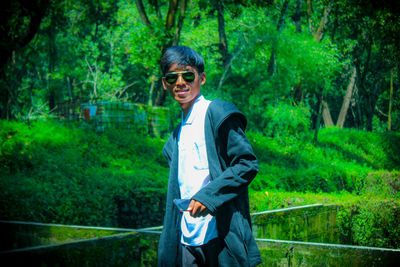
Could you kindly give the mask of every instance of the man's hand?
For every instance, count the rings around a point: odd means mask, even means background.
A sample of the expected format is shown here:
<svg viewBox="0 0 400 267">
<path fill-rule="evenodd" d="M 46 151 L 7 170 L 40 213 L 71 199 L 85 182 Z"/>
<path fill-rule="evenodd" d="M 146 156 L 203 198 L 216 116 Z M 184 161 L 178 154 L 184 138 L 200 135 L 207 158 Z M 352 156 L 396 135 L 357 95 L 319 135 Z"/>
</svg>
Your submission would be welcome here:
<svg viewBox="0 0 400 267">
<path fill-rule="evenodd" d="M 209 211 L 205 205 L 204 205 L 200 202 L 193 199 L 192 199 L 189 205 L 188 210 L 188 211 L 192 212 L 189 214 L 194 217 L 198 217 L 205 216 L 209 214 Z"/>
</svg>

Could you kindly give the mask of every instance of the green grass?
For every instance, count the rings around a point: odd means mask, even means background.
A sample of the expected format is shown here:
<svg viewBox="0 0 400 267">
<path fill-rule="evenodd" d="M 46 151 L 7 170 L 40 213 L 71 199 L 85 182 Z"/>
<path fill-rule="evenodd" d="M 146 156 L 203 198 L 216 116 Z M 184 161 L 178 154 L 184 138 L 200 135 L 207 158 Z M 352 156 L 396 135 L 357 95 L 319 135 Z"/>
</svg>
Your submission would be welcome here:
<svg viewBox="0 0 400 267">
<path fill-rule="evenodd" d="M 19 122 L 0 121 L 0 218 L 7 219 L 71 224 L 137 227 L 162 224 L 162 216 L 152 216 L 153 212 L 163 213 L 168 169 L 161 153 L 163 144 L 162 140 L 136 135 L 131 132 L 123 132 L 111 129 L 104 134 L 98 134 L 90 127 L 78 127 L 72 124 L 65 125 L 59 122 L 41 121 L 29 125 Z"/>
<path fill-rule="evenodd" d="M 260 169 L 258 176 L 251 184 L 251 188 L 256 191 L 260 191 L 264 189 L 272 189 L 288 191 L 337 192 L 341 191 L 358 192 L 363 180 L 371 172 L 380 170 L 389 171 L 399 170 L 400 166 L 399 158 L 400 152 L 400 133 L 386 133 L 382 134 L 346 129 L 329 128 L 320 130 L 318 144 L 314 145 L 311 140 L 311 136 L 299 139 L 289 137 L 275 138 L 266 137 L 259 134 L 249 133 L 248 136 L 253 145 L 254 150 L 259 159 Z"/>
<path fill-rule="evenodd" d="M 133 227 L 161 225 L 164 211 L 166 190 L 168 177 L 168 166 L 161 153 L 165 140 L 137 134 L 133 131 L 108 130 L 101 134 L 96 132 L 92 126 L 48 121 L 38 121 L 29 125 L 21 122 L 0 121 L 0 218 L 7 219 L 70 224 Z M 399 183 L 399 174 L 400 135 L 396 133 L 369 133 L 355 130 L 330 128 L 332 129 L 321 129 L 317 146 L 311 142 L 312 133 L 298 137 L 283 136 L 272 138 L 254 133 L 248 133 L 249 139 L 259 160 L 260 169 L 259 173 L 250 186 L 251 206 L 252 211 L 256 211 L 315 203 L 341 203 L 362 195 L 385 195 L 390 199 L 398 199 Z"/>
</svg>

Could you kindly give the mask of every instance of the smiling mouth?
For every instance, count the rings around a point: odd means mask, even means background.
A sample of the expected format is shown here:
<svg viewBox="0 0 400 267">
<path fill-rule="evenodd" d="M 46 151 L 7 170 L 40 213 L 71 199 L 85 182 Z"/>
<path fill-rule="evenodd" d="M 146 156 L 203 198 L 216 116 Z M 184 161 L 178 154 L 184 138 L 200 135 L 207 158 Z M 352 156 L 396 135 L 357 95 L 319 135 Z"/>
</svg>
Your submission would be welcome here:
<svg viewBox="0 0 400 267">
<path fill-rule="evenodd" d="M 184 94 L 190 91 L 188 90 L 190 89 L 179 89 L 181 90 L 177 90 L 174 92 L 178 95 Z"/>
</svg>

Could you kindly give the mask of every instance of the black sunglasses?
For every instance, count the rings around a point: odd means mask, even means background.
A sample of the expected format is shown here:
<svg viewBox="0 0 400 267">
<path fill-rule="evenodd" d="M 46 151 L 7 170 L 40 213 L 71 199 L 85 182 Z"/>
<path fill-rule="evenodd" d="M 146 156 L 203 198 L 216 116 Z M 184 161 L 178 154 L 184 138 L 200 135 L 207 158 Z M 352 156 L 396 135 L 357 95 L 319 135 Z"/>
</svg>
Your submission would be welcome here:
<svg viewBox="0 0 400 267">
<path fill-rule="evenodd" d="M 180 71 L 176 72 L 171 72 L 166 74 L 164 78 L 165 80 L 168 84 L 172 84 L 176 82 L 178 78 L 178 75 L 181 74 L 183 79 L 187 82 L 191 83 L 192 82 L 195 80 L 195 73 L 191 71 Z"/>
</svg>

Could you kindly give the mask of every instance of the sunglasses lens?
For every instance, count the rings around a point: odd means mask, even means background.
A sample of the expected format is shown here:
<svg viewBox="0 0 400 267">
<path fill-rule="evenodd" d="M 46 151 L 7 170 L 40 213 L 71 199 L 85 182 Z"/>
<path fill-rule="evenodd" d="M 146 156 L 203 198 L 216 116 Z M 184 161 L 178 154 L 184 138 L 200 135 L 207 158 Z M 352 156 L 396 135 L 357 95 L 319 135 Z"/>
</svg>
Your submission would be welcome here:
<svg viewBox="0 0 400 267">
<path fill-rule="evenodd" d="M 170 84 L 171 84 L 175 83 L 178 78 L 178 75 L 176 74 L 167 74 L 165 77 L 166 82 Z"/>
<path fill-rule="evenodd" d="M 187 72 L 182 74 L 183 79 L 187 82 L 193 82 L 195 79 L 195 73 L 191 72 Z"/>
</svg>

